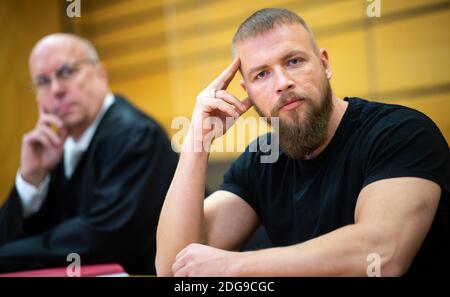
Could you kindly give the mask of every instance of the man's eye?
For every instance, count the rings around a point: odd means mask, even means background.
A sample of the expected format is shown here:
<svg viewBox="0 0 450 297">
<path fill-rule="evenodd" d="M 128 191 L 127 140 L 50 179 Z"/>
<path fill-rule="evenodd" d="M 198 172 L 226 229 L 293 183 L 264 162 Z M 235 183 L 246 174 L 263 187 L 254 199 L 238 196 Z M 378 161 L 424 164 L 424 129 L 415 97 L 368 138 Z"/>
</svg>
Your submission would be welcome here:
<svg viewBox="0 0 450 297">
<path fill-rule="evenodd" d="M 58 78 L 62 78 L 63 79 L 68 78 L 74 73 L 75 69 L 71 67 L 65 66 L 67 67 L 62 67 L 56 74 Z"/>
<path fill-rule="evenodd" d="M 255 79 L 260 80 L 258 79 L 262 79 L 267 75 L 267 71 L 262 71 L 260 72 L 256 75 Z"/>
<path fill-rule="evenodd" d="M 295 65 L 300 64 L 300 59 L 296 58 L 292 59 L 288 61 L 288 65 Z"/>
<path fill-rule="evenodd" d="M 38 87 L 45 86 L 49 85 L 51 80 L 49 77 L 43 76 L 42 77 L 38 77 L 36 80 L 36 84 Z"/>
</svg>

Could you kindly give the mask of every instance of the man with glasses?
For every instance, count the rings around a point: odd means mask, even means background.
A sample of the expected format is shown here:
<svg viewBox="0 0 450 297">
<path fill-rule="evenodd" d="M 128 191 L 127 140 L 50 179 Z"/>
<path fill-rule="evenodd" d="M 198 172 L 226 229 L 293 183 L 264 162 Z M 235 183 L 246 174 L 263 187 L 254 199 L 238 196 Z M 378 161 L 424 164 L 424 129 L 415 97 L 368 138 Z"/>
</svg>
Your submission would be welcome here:
<svg viewBox="0 0 450 297">
<path fill-rule="evenodd" d="M 20 167 L 17 173 L 15 184 L 6 202 L 0 210 L 0 271 L 10 271 L 68 265 L 67 256 L 72 253 L 80 254 L 81 264 L 98 263 L 117 263 L 122 265 L 128 273 L 154 274 L 155 234 L 157 221 L 162 203 L 177 163 L 177 156 L 172 150 L 168 138 L 157 123 L 119 96 L 112 94 L 108 86 L 107 72 L 99 61 L 96 51 L 89 41 L 70 34 L 52 34 L 40 40 L 30 54 L 29 65 L 39 109 L 39 119 L 34 129 L 23 137 Z"/>
</svg>

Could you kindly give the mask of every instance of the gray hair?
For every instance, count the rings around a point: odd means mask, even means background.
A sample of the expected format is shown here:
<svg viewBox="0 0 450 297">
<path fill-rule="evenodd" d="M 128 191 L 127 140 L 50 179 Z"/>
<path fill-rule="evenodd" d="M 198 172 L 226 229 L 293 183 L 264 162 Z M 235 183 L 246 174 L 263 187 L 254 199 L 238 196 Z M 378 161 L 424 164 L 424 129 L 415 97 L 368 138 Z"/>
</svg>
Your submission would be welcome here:
<svg viewBox="0 0 450 297">
<path fill-rule="evenodd" d="M 79 37 L 81 40 L 85 48 L 86 54 L 88 59 L 94 62 L 98 62 L 99 60 L 99 56 L 97 51 L 93 44 L 87 39 Z"/>
<path fill-rule="evenodd" d="M 98 62 L 99 60 L 99 56 L 94 46 L 89 40 L 71 33 L 54 33 L 44 37 L 40 40 L 37 43 L 34 47 L 32 51 L 32 53 L 43 44 L 45 44 L 54 40 L 57 39 L 61 40 L 61 39 L 69 41 L 75 41 L 79 42 L 82 46 L 86 55 L 87 59 L 91 60 L 93 62 Z"/>
</svg>

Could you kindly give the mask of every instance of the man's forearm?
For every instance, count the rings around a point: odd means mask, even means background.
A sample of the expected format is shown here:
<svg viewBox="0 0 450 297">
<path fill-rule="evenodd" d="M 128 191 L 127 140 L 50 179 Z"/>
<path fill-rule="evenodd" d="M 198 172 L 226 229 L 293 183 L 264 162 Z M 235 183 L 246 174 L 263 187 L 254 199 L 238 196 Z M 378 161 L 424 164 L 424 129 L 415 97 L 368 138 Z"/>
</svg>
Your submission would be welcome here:
<svg viewBox="0 0 450 297">
<path fill-rule="evenodd" d="M 194 139 L 189 133 L 185 142 L 183 148 L 175 174 L 165 200 L 160 216 L 157 234 L 157 252 L 156 263 L 158 275 L 171 275 L 171 266 L 175 259 L 176 254 L 190 243 L 204 243 L 205 240 L 203 223 L 204 215 L 204 210 L 203 206 L 207 166 L 209 154 L 203 151 L 196 152 L 191 149 L 195 146 Z"/>
<path fill-rule="evenodd" d="M 373 229 L 368 229 L 363 226 L 353 224 L 338 229 L 334 231 L 303 243 L 285 247 L 281 247 L 241 253 L 236 257 L 234 274 L 244 276 L 363 276 L 367 276 L 367 268 L 373 260 L 368 261 L 368 254 L 375 253 L 379 255 L 382 269 L 382 275 L 396 275 L 401 273 L 393 260 L 394 244 L 389 244 L 391 240 Z"/>
</svg>

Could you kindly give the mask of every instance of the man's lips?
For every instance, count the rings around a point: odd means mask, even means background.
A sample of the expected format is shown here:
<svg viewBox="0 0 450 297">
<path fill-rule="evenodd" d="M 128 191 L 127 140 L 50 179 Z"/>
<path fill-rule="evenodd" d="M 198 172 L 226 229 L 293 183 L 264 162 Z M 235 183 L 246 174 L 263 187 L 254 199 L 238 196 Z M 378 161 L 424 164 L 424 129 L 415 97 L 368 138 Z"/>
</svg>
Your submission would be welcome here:
<svg viewBox="0 0 450 297">
<path fill-rule="evenodd" d="M 66 103 L 68 104 L 61 105 L 57 110 L 57 114 L 60 116 L 63 116 L 71 112 L 72 107 L 73 109 L 74 104 L 70 103 Z"/>
<path fill-rule="evenodd" d="M 283 105 L 280 109 L 280 111 L 288 111 L 296 108 L 302 104 L 303 104 L 304 100 L 301 100 L 298 99 L 290 101 L 287 104 Z"/>
</svg>

